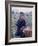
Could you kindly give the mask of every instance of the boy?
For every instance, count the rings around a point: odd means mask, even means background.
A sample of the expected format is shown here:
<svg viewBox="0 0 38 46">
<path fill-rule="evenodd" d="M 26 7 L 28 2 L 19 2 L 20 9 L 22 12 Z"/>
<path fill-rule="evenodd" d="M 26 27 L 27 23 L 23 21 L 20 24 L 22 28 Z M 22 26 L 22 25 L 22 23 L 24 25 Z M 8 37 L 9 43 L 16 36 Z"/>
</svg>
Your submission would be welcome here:
<svg viewBox="0 0 38 46">
<path fill-rule="evenodd" d="M 24 27 L 26 27 L 25 17 L 23 12 L 20 12 L 20 16 L 19 19 L 16 24 L 17 28 L 17 31 L 15 35 L 21 37 L 25 37 L 25 36 L 23 32 Z"/>
</svg>

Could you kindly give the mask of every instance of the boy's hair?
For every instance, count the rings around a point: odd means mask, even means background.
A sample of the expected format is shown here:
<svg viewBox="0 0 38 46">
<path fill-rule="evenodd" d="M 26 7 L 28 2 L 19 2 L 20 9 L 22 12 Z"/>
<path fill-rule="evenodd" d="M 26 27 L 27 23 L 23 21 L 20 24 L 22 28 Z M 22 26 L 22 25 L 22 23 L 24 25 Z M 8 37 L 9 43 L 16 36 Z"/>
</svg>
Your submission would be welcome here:
<svg viewBox="0 0 38 46">
<path fill-rule="evenodd" d="M 20 16 L 24 16 L 24 13 L 22 12 L 19 13 L 23 15 Z"/>
</svg>

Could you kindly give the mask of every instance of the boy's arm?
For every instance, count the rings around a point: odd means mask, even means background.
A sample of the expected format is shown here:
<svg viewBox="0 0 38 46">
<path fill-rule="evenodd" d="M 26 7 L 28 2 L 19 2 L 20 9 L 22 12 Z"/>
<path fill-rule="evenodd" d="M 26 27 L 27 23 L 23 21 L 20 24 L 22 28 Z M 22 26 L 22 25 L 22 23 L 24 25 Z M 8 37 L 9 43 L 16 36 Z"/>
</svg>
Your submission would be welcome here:
<svg viewBox="0 0 38 46">
<path fill-rule="evenodd" d="M 23 30 L 26 26 L 26 22 L 24 20 L 23 27 L 22 25 L 21 30 Z"/>
<path fill-rule="evenodd" d="M 19 26 L 19 19 L 16 24 L 16 26 Z"/>
</svg>

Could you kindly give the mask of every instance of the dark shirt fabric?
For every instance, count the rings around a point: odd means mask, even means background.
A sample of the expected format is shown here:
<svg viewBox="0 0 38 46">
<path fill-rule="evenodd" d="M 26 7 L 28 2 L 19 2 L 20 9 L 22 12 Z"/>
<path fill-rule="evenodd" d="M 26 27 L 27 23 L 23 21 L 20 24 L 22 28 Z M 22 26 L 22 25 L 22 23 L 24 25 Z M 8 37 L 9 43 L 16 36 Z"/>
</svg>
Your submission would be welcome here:
<svg viewBox="0 0 38 46">
<path fill-rule="evenodd" d="M 25 20 L 21 20 L 23 21 L 18 20 L 16 26 L 19 28 L 23 27 L 21 26 L 26 26 L 26 24 Z"/>
<path fill-rule="evenodd" d="M 26 24 L 25 20 L 20 21 L 19 19 L 16 24 L 17 28 L 17 31 L 15 35 L 18 36 L 22 36 L 23 34 L 23 32 L 19 29 L 22 28 L 22 26 L 26 26 Z"/>
</svg>

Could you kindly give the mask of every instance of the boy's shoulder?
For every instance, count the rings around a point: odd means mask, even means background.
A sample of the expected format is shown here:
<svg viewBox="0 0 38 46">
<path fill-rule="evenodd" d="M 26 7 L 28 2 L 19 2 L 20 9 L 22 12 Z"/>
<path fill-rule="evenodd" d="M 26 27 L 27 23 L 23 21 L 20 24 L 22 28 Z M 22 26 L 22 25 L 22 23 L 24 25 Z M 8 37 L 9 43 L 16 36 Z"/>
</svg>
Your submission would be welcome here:
<svg viewBox="0 0 38 46">
<path fill-rule="evenodd" d="M 20 21 L 19 19 L 18 21 Z"/>
</svg>

